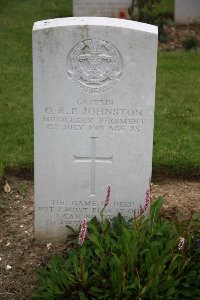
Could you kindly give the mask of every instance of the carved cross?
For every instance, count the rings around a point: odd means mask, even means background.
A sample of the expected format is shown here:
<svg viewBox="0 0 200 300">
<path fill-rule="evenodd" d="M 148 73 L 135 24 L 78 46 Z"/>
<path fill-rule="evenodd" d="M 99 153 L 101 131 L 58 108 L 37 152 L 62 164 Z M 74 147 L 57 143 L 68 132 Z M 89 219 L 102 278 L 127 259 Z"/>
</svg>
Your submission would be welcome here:
<svg viewBox="0 0 200 300">
<path fill-rule="evenodd" d="M 112 163 L 113 157 L 114 156 L 104 157 L 96 156 L 96 145 L 97 137 L 91 137 L 91 155 L 89 156 L 78 156 L 74 155 L 74 161 L 77 162 L 87 163 L 91 163 L 91 167 L 90 178 L 91 176 L 90 192 L 89 196 L 94 196 L 96 195 L 95 190 L 95 186 L 96 168 L 96 163 Z"/>
</svg>

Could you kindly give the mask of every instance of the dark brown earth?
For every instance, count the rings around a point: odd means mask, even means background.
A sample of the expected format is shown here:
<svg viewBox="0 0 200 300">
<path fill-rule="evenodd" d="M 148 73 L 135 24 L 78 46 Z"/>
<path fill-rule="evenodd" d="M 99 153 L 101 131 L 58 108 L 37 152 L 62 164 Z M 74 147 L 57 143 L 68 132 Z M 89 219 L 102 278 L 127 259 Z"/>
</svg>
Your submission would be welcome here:
<svg viewBox="0 0 200 300">
<path fill-rule="evenodd" d="M 168 41 L 165 43 L 163 43 L 159 42 L 159 49 L 162 50 L 174 51 L 175 50 L 184 49 L 183 45 L 183 41 L 189 37 L 194 37 L 198 42 L 197 50 L 200 50 L 200 24 L 196 24 L 194 25 L 188 25 L 174 26 L 164 25 L 164 29 L 168 36 Z"/>
<path fill-rule="evenodd" d="M 32 175 L 26 172 L 20 172 L 20 177 L 16 176 L 16 172 L 13 171 L 4 177 L 8 181 L 7 189 L 7 193 L 4 191 L 5 181 L 2 182 L 2 187 L 0 193 L 0 288 L 0 300 L 26 300 L 31 299 L 31 290 L 35 283 L 35 271 L 39 265 L 44 265 L 51 258 L 53 254 L 60 254 L 65 248 L 65 243 L 54 243 L 48 247 L 46 245 L 37 245 L 33 239 L 33 184 Z M 157 173 L 153 180 L 153 197 L 155 198 L 159 195 L 165 196 L 163 215 L 168 218 L 173 218 L 177 211 L 181 211 L 185 213 L 190 213 L 194 211 L 200 211 L 200 177 L 197 173 L 195 176 L 188 174 L 187 179 L 173 177 L 163 173 L 161 174 Z M 169 39 L 167 43 L 159 43 L 159 50 L 170 50 L 182 49 L 182 41 L 188 36 L 195 36 L 200 42 L 200 26 L 196 25 L 194 26 L 182 26 L 178 27 L 170 26 L 164 28 L 169 35 Z M 11 191 L 8 193 L 10 185 Z"/>
</svg>

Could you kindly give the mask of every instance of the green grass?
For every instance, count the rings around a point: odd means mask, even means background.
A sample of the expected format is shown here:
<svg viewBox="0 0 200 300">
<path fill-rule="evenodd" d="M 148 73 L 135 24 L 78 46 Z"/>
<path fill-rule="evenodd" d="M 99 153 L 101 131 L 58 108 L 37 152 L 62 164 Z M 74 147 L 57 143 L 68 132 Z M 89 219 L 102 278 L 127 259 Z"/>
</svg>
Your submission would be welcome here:
<svg viewBox="0 0 200 300">
<path fill-rule="evenodd" d="M 31 32 L 34 21 L 57 17 L 70 16 L 72 9 L 72 1 L 62 0 L 0 0 L 0 7 L 0 116 L 0 175 L 5 167 L 19 167 L 33 164 L 33 126 L 32 103 L 32 51 Z M 178 52 L 174 53 L 160 53 L 158 57 L 157 89 L 155 123 L 155 136 L 154 157 L 153 164 L 155 170 L 161 167 L 172 168 L 178 170 L 196 168 L 200 170 L 200 118 L 199 114 L 200 110 L 200 97 L 199 93 L 200 79 L 200 53 L 194 52 Z M 165 0 L 165 4 L 170 3 Z"/>
<path fill-rule="evenodd" d="M 158 57 L 157 84 L 155 120 L 154 159 L 154 167 L 157 168 L 163 166 L 176 169 L 200 169 L 200 52 L 181 52 L 165 53 L 161 52 Z"/>
<path fill-rule="evenodd" d="M 2 175 L 3 169 L 8 166 L 13 167 L 28 165 L 33 164 L 33 126 L 32 103 L 32 39 L 31 34 L 33 23 L 38 20 L 57 17 L 70 16 L 72 9 L 72 1 L 64 0 L 34 0 L 1 0 L 0 5 L 0 94 L 0 175 Z"/>
</svg>

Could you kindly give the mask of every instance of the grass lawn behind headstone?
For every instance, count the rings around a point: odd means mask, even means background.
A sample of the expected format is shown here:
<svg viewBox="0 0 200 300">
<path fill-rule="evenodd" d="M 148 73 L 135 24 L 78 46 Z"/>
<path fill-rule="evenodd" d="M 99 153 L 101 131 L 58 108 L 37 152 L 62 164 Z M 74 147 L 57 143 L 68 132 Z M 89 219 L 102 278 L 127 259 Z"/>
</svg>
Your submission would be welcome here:
<svg viewBox="0 0 200 300">
<path fill-rule="evenodd" d="M 155 121 L 154 144 L 154 156 L 153 165 L 155 169 L 162 166 L 179 171 L 193 169 L 200 169 L 200 52 L 180 52 L 161 52 L 158 56 L 157 83 Z"/>
<path fill-rule="evenodd" d="M 33 23 L 38 20 L 66 16 L 70 16 L 72 12 L 72 1 L 64 0 L 38 0 L 34 1 L 28 0 L 1 0 L 0 3 L 0 90 L 0 177 L 2 176 L 4 167 L 14 167 L 29 166 L 33 164 L 33 135 L 32 90 L 32 31 Z"/>
<path fill-rule="evenodd" d="M 72 12 L 72 1 L 65 0 L 1 0 L 0 5 L 0 117 L 0 176 L 2 176 L 5 167 L 16 167 L 29 166 L 33 165 L 33 126 L 32 103 L 32 47 L 31 34 L 33 23 L 38 20 L 58 17 L 71 16 Z M 196 169 L 200 170 L 200 135 L 199 131 L 200 125 L 200 53 L 196 52 L 161 52 L 158 56 L 157 88 L 156 99 L 154 153 L 153 165 L 155 170 L 164 167 L 168 169 L 172 168 L 178 172 L 184 169 Z"/>
</svg>

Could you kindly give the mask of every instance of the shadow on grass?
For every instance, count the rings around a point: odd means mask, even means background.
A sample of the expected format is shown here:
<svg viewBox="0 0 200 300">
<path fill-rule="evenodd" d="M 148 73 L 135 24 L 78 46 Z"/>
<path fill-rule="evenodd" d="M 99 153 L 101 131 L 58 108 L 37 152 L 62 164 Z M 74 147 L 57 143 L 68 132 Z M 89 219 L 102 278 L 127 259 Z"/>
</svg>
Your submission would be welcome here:
<svg viewBox="0 0 200 300">
<path fill-rule="evenodd" d="M 200 181 L 200 170 L 197 168 L 185 168 L 177 169 L 174 167 L 161 166 L 157 168 L 153 168 L 152 175 L 152 182 L 156 181 L 157 182 L 163 181 L 167 179 L 176 179 L 194 181 Z M 27 164 L 29 165 L 24 165 L 20 167 L 6 167 L 4 171 L 3 178 L 12 177 L 16 177 L 28 180 L 34 180 L 34 165 L 32 164 Z"/>
<path fill-rule="evenodd" d="M 200 169 L 196 168 L 181 168 L 177 169 L 174 167 L 165 166 L 161 166 L 157 168 L 153 168 L 152 177 L 152 179 L 153 183 L 154 181 L 158 182 L 163 181 L 167 179 L 176 179 L 192 181 L 200 181 Z"/>
<path fill-rule="evenodd" d="M 34 180 L 34 168 L 33 164 L 28 164 L 30 165 L 26 165 L 19 167 L 6 167 L 4 170 L 3 176 L 4 178 L 11 177 L 17 177 L 23 179 L 30 180 Z"/>
</svg>

